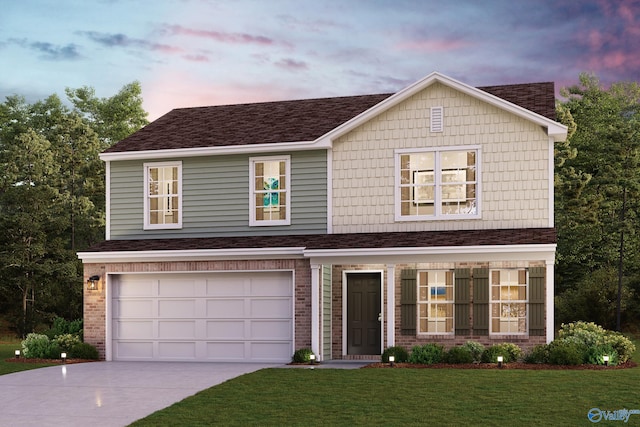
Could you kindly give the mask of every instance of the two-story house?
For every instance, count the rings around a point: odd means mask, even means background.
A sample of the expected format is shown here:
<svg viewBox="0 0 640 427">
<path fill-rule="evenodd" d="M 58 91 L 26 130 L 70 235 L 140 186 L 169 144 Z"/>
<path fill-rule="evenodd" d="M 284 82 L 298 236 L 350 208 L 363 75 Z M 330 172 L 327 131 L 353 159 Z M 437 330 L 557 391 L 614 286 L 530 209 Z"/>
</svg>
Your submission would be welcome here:
<svg viewBox="0 0 640 427">
<path fill-rule="evenodd" d="M 449 346 L 475 340 L 487 344 L 508 341 L 527 347 L 553 340 L 553 284 L 556 237 L 554 229 L 554 142 L 566 139 L 567 128 L 555 121 L 554 84 L 542 83 L 475 88 L 435 72 L 395 94 L 387 94 L 176 109 L 105 151 L 107 197 L 106 240 L 81 254 L 87 283 L 84 293 L 85 340 L 97 346 L 106 360 L 219 361 L 289 361 L 296 348 L 311 347 L 321 360 L 371 358 L 393 344 L 407 347 L 432 341 Z"/>
</svg>

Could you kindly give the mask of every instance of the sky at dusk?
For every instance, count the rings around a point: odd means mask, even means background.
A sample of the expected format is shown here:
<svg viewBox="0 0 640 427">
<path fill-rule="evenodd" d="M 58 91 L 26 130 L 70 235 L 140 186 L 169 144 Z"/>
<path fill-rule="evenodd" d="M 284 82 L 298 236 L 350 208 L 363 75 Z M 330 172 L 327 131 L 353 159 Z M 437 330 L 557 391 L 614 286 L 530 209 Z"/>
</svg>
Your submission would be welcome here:
<svg viewBox="0 0 640 427">
<path fill-rule="evenodd" d="M 152 121 L 173 108 L 210 105 L 395 92 L 435 71 L 475 86 L 554 81 L 557 89 L 577 83 L 580 72 L 594 72 L 604 85 L 617 81 L 640 81 L 640 0 L 226 0 L 6 0 L 0 8 L 0 99 L 18 93 L 31 103 L 55 93 L 64 98 L 64 88 L 94 87 L 98 97 L 110 97 L 132 80 L 141 82 L 145 109 Z"/>
</svg>

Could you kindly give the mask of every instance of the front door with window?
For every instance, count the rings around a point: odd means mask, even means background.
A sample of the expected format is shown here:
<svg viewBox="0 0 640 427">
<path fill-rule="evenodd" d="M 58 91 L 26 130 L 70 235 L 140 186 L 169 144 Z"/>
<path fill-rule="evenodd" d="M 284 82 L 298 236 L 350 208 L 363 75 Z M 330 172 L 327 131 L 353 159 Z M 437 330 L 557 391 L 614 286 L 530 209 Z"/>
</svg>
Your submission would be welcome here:
<svg viewBox="0 0 640 427">
<path fill-rule="evenodd" d="M 381 273 L 347 273 L 347 355 L 381 355 Z"/>
</svg>

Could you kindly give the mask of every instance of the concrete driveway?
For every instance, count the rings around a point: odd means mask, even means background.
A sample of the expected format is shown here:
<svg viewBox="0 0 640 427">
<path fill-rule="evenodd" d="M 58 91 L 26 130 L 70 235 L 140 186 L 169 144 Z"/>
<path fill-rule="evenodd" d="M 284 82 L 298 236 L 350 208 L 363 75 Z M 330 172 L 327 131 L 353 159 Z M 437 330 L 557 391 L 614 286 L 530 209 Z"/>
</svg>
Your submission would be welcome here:
<svg viewBox="0 0 640 427">
<path fill-rule="evenodd" d="M 280 364 L 226 363 L 117 362 L 94 362 L 55 366 L 0 376 L 0 424 L 15 426 L 124 426 L 207 388 L 219 384 L 232 378 L 264 368 L 282 366 Z"/>
</svg>

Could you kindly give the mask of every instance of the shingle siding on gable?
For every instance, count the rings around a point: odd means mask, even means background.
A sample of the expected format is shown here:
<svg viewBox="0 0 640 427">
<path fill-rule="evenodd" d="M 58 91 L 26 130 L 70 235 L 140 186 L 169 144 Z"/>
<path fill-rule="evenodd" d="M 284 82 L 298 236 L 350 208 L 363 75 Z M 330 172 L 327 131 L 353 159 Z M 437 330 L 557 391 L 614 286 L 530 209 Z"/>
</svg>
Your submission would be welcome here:
<svg viewBox="0 0 640 427">
<path fill-rule="evenodd" d="M 549 223 L 548 196 L 549 178 L 549 139 L 542 129 L 528 121 L 437 83 L 415 95 L 341 138 L 333 146 L 333 229 L 335 233 L 473 229 L 485 229 L 546 227 Z M 481 175 L 482 179 L 481 208 L 482 220 L 395 222 L 394 187 L 394 149 L 457 146 L 481 146 Z M 444 106 L 444 130 L 440 133 L 431 133 L 429 127 L 429 109 L 435 106 Z"/>
<path fill-rule="evenodd" d="M 249 155 L 239 155 L 183 158 L 183 228 L 176 230 L 143 230 L 143 161 L 119 161 L 111 163 L 111 239 L 151 239 L 175 237 L 203 237 L 260 235 L 326 233 L 327 215 L 327 178 L 326 151 L 292 152 L 291 159 L 292 222 L 290 226 L 274 227 L 249 227 Z"/>
</svg>

